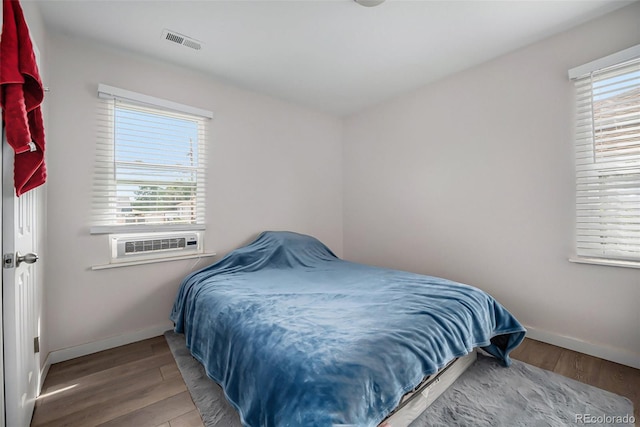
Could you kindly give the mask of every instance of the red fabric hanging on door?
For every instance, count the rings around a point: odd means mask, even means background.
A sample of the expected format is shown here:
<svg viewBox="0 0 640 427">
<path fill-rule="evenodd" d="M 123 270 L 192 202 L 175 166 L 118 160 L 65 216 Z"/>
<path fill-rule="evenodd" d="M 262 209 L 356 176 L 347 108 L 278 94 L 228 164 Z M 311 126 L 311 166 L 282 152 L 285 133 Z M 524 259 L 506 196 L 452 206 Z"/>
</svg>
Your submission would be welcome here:
<svg viewBox="0 0 640 427">
<path fill-rule="evenodd" d="M 46 171 L 44 159 L 45 139 L 43 120 L 40 106 L 44 98 L 44 90 L 38 69 L 32 43 L 20 4 L 17 0 L 3 0 L 3 24 L 0 42 L 0 103 L 7 141 L 14 150 L 14 183 L 17 196 L 43 184 L 46 179 Z"/>
</svg>

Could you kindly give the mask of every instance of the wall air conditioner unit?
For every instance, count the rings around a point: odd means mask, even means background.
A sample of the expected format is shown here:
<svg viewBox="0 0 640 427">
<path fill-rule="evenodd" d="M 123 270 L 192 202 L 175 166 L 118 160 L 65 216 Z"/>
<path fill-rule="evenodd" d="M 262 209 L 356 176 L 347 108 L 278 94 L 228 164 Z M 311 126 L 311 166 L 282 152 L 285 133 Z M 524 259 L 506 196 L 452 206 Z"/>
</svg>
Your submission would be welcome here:
<svg viewBox="0 0 640 427">
<path fill-rule="evenodd" d="M 202 237 L 200 232 L 174 232 L 168 233 L 128 234 L 111 235 L 111 254 L 112 262 L 124 262 L 137 260 L 176 257 L 197 254 L 203 252 Z"/>
</svg>

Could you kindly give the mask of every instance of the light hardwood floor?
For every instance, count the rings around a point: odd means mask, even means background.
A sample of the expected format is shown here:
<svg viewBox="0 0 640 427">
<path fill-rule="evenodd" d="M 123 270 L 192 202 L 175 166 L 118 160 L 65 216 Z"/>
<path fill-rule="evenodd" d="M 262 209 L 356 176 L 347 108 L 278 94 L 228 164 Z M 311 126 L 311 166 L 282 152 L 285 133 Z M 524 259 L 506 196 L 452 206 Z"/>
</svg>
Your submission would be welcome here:
<svg viewBox="0 0 640 427">
<path fill-rule="evenodd" d="M 144 427 L 204 427 L 201 418 L 191 398 L 164 337 L 161 336 L 52 365 L 46 378 L 41 395 L 38 399 L 31 426 L 68 426 L 89 427 L 93 426 Z"/>
<path fill-rule="evenodd" d="M 164 337 L 154 338 L 53 365 L 46 378 L 41 397 L 37 402 L 31 426 L 74 426 L 89 427 L 93 426 L 144 427 L 203 427 L 202 421 L 181 377 Z M 640 370 L 628 367 L 533 340 L 527 339 L 512 354 L 514 358 L 528 363 L 627 397 L 634 403 L 636 421 L 640 419 L 638 412 L 640 405 Z"/>
</svg>

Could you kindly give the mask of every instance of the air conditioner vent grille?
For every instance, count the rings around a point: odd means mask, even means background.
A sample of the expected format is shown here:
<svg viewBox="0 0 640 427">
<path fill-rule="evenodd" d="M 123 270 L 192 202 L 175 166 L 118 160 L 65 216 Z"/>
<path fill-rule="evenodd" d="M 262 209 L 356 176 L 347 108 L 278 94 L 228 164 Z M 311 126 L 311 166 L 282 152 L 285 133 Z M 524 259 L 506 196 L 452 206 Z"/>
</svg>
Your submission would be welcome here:
<svg viewBox="0 0 640 427">
<path fill-rule="evenodd" d="M 186 247 L 186 239 L 184 237 L 180 238 L 154 239 L 145 240 L 129 241 L 125 242 L 125 254 L 134 253 L 156 251 L 162 250 L 181 249 Z"/>
</svg>

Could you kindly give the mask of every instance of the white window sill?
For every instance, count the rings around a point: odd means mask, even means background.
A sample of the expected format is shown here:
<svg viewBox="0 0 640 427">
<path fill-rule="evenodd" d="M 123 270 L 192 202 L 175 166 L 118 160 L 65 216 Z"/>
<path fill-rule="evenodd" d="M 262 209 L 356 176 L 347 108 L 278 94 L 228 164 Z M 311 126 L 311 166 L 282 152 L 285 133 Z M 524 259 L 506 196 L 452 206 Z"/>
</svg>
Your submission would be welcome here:
<svg viewBox="0 0 640 427">
<path fill-rule="evenodd" d="M 99 270 L 131 266 L 149 264 L 154 263 L 174 261 L 191 259 L 212 257 L 216 255 L 216 253 L 199 253 L 201 254 L 196 254 L 181 256 L 162 258 L 144 259 L 132 261 L 112 263 L 108 264 L 92 266 L 91 269 L 94 270 Z"/>
<path fill-rule="evenodd" d="M 640 269 L 640 262 L 636 261 L 615 260 L 611 259 L 595 258 L 572 257 L 568 260 L 573 263 L 589 264 L 598 265 L 619 267 L 634 268 Z"/>
</svg>

